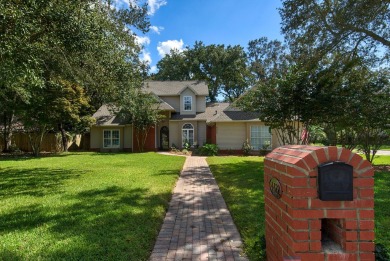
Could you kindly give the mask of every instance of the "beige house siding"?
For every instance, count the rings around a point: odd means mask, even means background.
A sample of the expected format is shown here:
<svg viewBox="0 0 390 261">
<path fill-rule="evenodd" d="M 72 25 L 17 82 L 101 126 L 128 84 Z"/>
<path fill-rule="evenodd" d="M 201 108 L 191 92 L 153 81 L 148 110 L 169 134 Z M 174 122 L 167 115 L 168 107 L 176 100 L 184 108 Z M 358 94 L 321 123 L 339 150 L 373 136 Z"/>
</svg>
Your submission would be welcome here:
<svg viewBox="0 0 390 261">
<path fill-rule="evenodd" d="M 174 108 L 176 112 L 179 112 L 180 110 L 180 97 L 178 96 L 161 96 L 160 98 Z"/>
<path fill-rule="evenodd" d="M 206 142 L 206 133 L 207 131 L 206 122 L 198 122 L 198 139 L 197 137 L 198 143 L 197 143 L 199 146 L 203 146 Z"/>
<path fill-rule="evenodd" d="M 206 96 L 197 96 L 196 101 L 196 105 L 197 111 L 195 112 L 205 112 L 206 108 Z"/>
<path fill-rule="evenodd" d="M 92 126 L 90 130 L 90 148 L 93 149 L 100 149 L 102 145 L 102 130 L 100 127 Z"/>
<path fill-rule="evenodd" d="M 196 114 L 197 108 L 196 109 L 197 105 L 196 96 L 192 90 L 188 88 L 187 87 L 180 95 L 180 114 L 183 115 L 192 115 Z M 185 111 L 184 108 L 184 98 L 185 96 L 189 96 L 192 97 L 192 106 L 191 111 Z"/>
<path fill-rule="evenodd" d="M 126 149 L 130 149 L 134 147 L 132 145 L 133 141 L 133 130 L 132 126 L 126 126 L 124 127 L 123 140 L 123 148 Z"/>
<path fill-rule="evenodd" d="M 174 122 L 170 121 L 172 122 L 169 122 L 169 146 L 171 147 L 174 145 L 179 148 L 181 147 L 181 131 L 179 125 L 179 123 L 181 124 L 181 122 Z"/>
<path fill-rule="evenodd" d="M 242 144 L 246 141 L 247 125 L 245 122 L 231 123 L 224 123 L 220 122 L 222 123 L 216 123 L 216 137 L 217 145 L 218 145 L 220 149 L 225 150 L 237 150 L 242 149 Z"/>
</svg>

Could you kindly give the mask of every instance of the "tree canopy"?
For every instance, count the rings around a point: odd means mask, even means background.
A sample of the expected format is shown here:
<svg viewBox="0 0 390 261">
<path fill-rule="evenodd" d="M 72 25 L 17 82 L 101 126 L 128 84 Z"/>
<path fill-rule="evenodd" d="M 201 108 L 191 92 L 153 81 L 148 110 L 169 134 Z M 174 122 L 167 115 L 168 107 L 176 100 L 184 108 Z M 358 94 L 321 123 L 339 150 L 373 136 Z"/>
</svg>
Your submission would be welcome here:
<svg viewBox="0 0 390 261">
<path fill-rule="evenodd" d="M 6 150 L 10 140 L 9 134 L 13 131 L 9 124 L 21 114 L 25 115 L 36 110 L 22 111 L 18 109 L 27 106 L 39 106 L 38 101 L 50 95 L 50 89 L 54 81 L 67 82 L 67 86 L 80 86 L 93 107 L 97 108 L 103 103 L 119 99 L 121 89 L 140 87 L 142 80 L 142 73 L 145 65 L 140 62 L 139 55 L 141 47 L 137 44 L 134 29 L 146 32 L 149 26 L 146 6 L 138 6 L 131 4 L 128 9 L 117 9 L 111 6 L 111 1 L 107 0 L 71 1 L 43 0 L 20 1 L 13 0 L 0 3 L 0 72 L 0 111 L 3 126 L 7 126 L 8 133 L 4 133 L 5 146 Z"/>
<path fill-rule="evenodd" d="M 329 0 L 284 0 L 280 12 L 282 19 L 282 31 L 291 46 L 295 52 L 305 52 L 307 48 L 312 46 L 316 48 L 320 56 L 324 56 L 330 52 L 343 52 L 351 56 L 359 56 L 367 58 L 384 58 L 388 60 L 390 56 L 390 4 L 388 1 L 376 0 L 367 1 L 363 0 L 327 1 Z"/>
<path fill-rule="evenodd" d="M 201 42 L 196 42 L 192 48 L 188 47 L 182 52 L 172 51 L 157 63 L 158 72 L 151 77 L 156 80 L 198 80 L 205 81 L 209 87 L 209 100 L 216 101 L 218 95 L 222 95 L 227 100 L 232 101 L 237 98 L 249 88 L 250 84 L 251 75 L 247 67 L 247 58 L 244 49 L 240 46 L 210 45 L 205 45 Z"/>
<path fill-rule="evenodd" d="M 281 77 L 288 72 L 288 68 L 291 62 L 286 45 L 281 42 L 277 40 L 270 40 L 266 37 L 262 37 L 257 39 L 249 41 L 248 46 L 248 52 L 247 52 L 249 68 L 251 72 L 255 77 L 256 81 L 265 81 L 270 79 L 275 78 Z"/>
</svg>

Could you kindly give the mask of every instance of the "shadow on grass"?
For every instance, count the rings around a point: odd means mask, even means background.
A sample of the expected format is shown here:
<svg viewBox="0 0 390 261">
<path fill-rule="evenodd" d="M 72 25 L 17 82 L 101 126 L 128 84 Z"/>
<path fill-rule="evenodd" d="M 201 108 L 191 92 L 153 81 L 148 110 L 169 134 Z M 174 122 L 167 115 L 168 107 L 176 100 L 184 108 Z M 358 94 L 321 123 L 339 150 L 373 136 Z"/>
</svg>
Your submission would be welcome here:
<svg viewBox="0 0 390 261">
<path fill-rule="evenodd" d="M 174 175 L 176 176 L 180 176 L 180 171 L 176 170 L 164 170 L 162 171 L 158 172 L 160 173 L 153 174 L 153 176 L 170 176 Z"/>
<path fill-rule="evenodd" d="M 152 195 L 145 189 L 138 188 L 132 189 L 126 189 L 116 186 L 110 186 L 105 188 L 82 191 L 74 195 L 64 195 L 65 201 L 70 203 L 66 205 L 46 207 L 36 204 L 16 208 L 10 213 L 0 215 L 0 231 L 4 233 L 11 232 L 15 230 L 29 232 L 39 227 L 46 227 L 45 235 L 48 239 L 44 242 L 46 246 L 32 256 L 23 255 L 23 259 L 62 260 L 147 260 L 159 230 L 171 193 Z M 13 260 L 18 260 L 19 250 L 0 247 L 0 259 L 11 256 Z"/>
<path fill-rule="evenodd" d="M 44 168 L 18 169 L 14 168 L 0 168 L 0 197 L 13 197 L 18 195 L 43 196 L 52 193 L 58 193 L 58 187 L 66 180 L 76 178 L 81 175 L 81 171 L 60 169 Z"/>
<path fill-rule="evenodd" d="M 40 156 L 36 157 L 33 154 L 29 153 L 19 155 L 15 154 L 2 154 L 0 157 L 0 161 L 30 161 L 39 160 L 43 158 L 59 158 L 71 156 L 79 154 L 81 154 L 77 152 L 73 152 L 75 153 L 54 153 L 40 154 Z"/>
<path fill-rule="evenodd" d="M 213 174 L 216 179 L 225 200 L 243 239 L 246 253 L 250 260 L 263 260 L 261 246 L 261 237 L 265 232 L 264 189 L 263 162 L 247 160 L 243 160 L 238 162 L 226 163 L 210 164 L 210 168 Z"/>
</svg>

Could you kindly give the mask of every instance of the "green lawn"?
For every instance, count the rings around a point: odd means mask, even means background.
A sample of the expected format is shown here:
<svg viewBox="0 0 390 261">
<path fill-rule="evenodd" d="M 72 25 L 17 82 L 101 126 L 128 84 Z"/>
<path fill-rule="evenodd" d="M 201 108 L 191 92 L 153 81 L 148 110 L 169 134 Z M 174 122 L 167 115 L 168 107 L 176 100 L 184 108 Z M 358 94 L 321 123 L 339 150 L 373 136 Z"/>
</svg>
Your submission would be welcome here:
<svg viewBox="0 0 390 261">
<path fill-rule="evenodd" d="M 134 154 L 71 153 L 50 157 L 0 160 L 0 260 L 147 260 L 163 220 L 171 195 L 172 189 L 184 162 L 185 158 L 159 155 L 154 153 Z"/>
<path fill-rule="evenodd" d="M 225 200 L 236 224 L 239 230 L 244 243 L 244 251 L 251 260 L 261 260 L 261 236 L 264 235 L 265 225 L 264 199 L 263 157 L 244 157 L 229 156 L 225 157 L 209 157 L 207 160 L 213 174 L 216 179 Z"/>
<path fill-rule="evenodd" d="M 390 145 L 382 145 L 380 148 L 380 150 L 390 150 Z"/>
<path fill-rule="evenodd" d="M 227 157 L 209 157 L 207 160 L 220 188 L 224 198 L 232 214 L 235 223 L 238 227 L 244 242 L 244 249 L 251 260 L 262 260 L 261 255 L 261 237 L 264 233 L 264 198 L 263 161 L 264 157 L 239 157 L 229 156 Z M 389 171 L 384 170 L 375 173 L 375 206 L 376 242 L 384 244 L 390 250 L 390 186 Z M 378 156 L 374 161 L 375 165 L 390 165 L 390 156 Z"/>
</svg>

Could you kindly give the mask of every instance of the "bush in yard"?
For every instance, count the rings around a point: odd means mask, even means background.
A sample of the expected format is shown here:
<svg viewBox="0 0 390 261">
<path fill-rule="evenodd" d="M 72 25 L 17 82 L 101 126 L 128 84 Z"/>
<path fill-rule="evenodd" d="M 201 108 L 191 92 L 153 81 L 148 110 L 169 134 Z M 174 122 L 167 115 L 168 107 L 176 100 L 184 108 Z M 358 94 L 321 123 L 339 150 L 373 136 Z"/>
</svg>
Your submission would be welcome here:
<svg viewBox="0 0 390 261">
<path fill-rule="evenodd" d="M 252 149 L 251 145 L 250 144 L 248 141 L 245 141 L 242 146 L 242 150 L 244 155 L 247 156 L 249 155 Z"/>
<path fill-rule="evenodd" d="M 183 145 L 183 149 L 187 150 L 188 151 L 189 151 L 191 147 L 190 143 L 186 140 L 185 141 Z"/>
<path fill-rule="evenodd" d="M 218 151 L 219 149 L 217 145 L 215 144 L 206 144 L 199 148 L 199 151 L 200 155 L 205 156 L 214 156 L 218 155 Z"/>
</svg>

